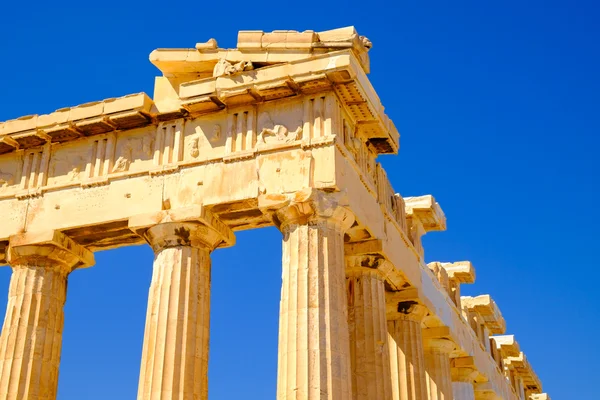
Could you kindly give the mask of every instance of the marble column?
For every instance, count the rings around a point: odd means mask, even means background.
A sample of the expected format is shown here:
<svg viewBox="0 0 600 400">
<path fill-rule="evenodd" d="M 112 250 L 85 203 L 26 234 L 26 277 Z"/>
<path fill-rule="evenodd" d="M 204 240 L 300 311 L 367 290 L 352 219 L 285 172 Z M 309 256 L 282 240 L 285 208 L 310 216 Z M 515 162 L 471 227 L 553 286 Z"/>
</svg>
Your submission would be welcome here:
<svg viewBox="0 0 600 400">
<path fill-rule="evenodd" d="M 193 399 L 206 400 L 208 396 L 208 372 L 211 252 L 221 241 L 221 236 L 212 228 L 196 222 L 165 222 L 151 227 L 144 232 L 143 236 L 152 247 L 155 253 L 152 279 L 149 294 L 138 393 L 138 400 L 182 400 Z"/>
<path fill-rule="evenodd" d="M 468 382 L 454 382 L 452 384 L 454 400 L 475 400 L 475 396 L 474 391 L 473 384 Z"/>
<path fill-rule="evenodd" d="M 472 367 L 452 367 L 451 371 L 452 383 L 452 387 L 454 400 L 475 400 L 475 395 L 473 382 L 478 372 Z"/>
<path fill-rule="evenodd" d="M 450 354 L 454 349 L 454 343 L 446 339 L 438 338 L 440 339 L 429 339 L 425 340 L 425 364 L 427 376 L 427 384 L 429 400 L 452 400 L 453 396 L 453 390 L 451 374 L 450 358 Z"/>
<path fill-rule="evenodd" d="M 376 269 L 378 260 L 368 256 L 346 256 L 346 277 L 348 304 L 348 319 L 350 338 L 351 372 L 353 399 L 358 400 L 368 400 L 391 399 L 391 385 L 389 355 L 387 343 L 387 332 L 386 309 L 384 279 L 382 273 Z"/>
<path fill-rule="evenodd" d="M 77 268 L 93 265 L 94 261 L 93 254 L 60 232 L 47 232 L 40 234 L 24 234 L 10 238 L 8 259 L 13 271 L 9 288 L 9 296 L 2 334 L 0 336 L 0 399 L 15 400 L 55 400 L 57 395 L 59 368 L 61 352 L 67 281 L 68 274 Z"/>
<path fill-rule="evenodd" d="M 282 267 L 283 271 L 280 310 L 277 400 L 339 400 L 351 398 L 350 357 L 345 283 L 344 246 L 344 234 L 354 220 L 352 213 L 337 204 L 335 197 L 317 192 L 312 194 L 305 202 L 295 203 L 278 210 L 274 218 L 283 235 Z"/>
<path fill-rule="evenodd" d="M 392 383 L 392 400 L 427 400 L 427 391 L 423 343 L 421 323 L 427 312 L 426 308 L 414 301 L 403 301 L 394 305 L 395 312 L 392 316 L 388 311 L 388 337 Z"/>
</svg>

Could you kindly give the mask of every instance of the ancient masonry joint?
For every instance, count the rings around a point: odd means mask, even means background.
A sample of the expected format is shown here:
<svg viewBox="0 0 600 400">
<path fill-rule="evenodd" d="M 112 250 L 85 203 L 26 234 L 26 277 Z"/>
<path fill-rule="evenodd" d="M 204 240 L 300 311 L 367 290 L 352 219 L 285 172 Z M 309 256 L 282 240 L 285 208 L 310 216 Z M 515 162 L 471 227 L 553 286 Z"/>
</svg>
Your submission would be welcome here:
<svg viewBox="0 0 600 400">
<path fill-rule="evenodd" d="M 275 225 L 282 231 L 283 281 L 279 327 L 277 400 L 360 400 L 491 399 L 522 400 L 549 399 L 513 335 L 505 335 L 505 321 L 491 296 L 461 297 L 460 284 L 474 283 L 475 270 L 469 261 L 425 263 L 421 237 L 428 232 L 446 230 L 446 219 L 438 203 L 430 195 L 404 198 L 394 191 L 377 157 L 381 154 L 397 154 L 400 137 L 368 79 L 370 41 L 349 27 L 327 31 L 239 31 L 237 49 L 221 49 L 213 38 L 190 49 L 156 49 L 149 59 L 163 74 L 156 78 L 153 98 L 141 93 L 61 109 L 47 115 L 30 115 L 0 124 L 0 263 L 12 267 L 8 306 L 0 341 L 0 399 L 56 399 L 68 276 L 73 270 L 94 265 L 94 251 L 147 242 L 155 252 L 137 399 L 207 399 L 211 252 L 235 243 L 234 231 Z M 164 346 L 167 336 L 178 346 Z"/>
</svg>

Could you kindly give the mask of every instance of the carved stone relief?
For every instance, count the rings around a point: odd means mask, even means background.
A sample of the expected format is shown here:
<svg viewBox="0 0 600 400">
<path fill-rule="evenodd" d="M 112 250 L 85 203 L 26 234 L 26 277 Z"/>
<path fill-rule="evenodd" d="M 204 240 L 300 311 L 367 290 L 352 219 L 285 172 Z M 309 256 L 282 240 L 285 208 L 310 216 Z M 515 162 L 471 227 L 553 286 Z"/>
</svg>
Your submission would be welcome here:
<svg viewBox="0 0 600 400">
<path fill-rule="evenodd" d="M 241 61 L 233 65 L 228 61 L 224 59 L 219 59 L 213 70 L 213 77 L 227 76 L 235 74 L 239 72 L 253 70 L 254 68 L 252 62 L 246 61 Z"/>
<path fill-rule="evenodd" d="M 0 169 L 0 191 L 13 184 L 14 182 L 14 175 L 7 172 L 4 172 Z"/>
<path fill-rule="evenodd" d="M 19 163 L 17 157 L 11 156 L 5 156 L 0 159 L 0 193 L 8 191 L 9 187 L 17 184 L 19 179 L 19 172 L 17 166 Z"/>
<path fill-rule="evenodd" d="M 190 142 L 190 146 L 189 153 L 191 157 L 196 158 L 199 156 L 199 136 L 195 136 L 191 138 Z"/>
<path fill-rule="evenodd" d="M 203 135 L 203 131 L 200 126 L 196 126 L 193 134 L 187 139 L 187 143 L 188 153 L 193 159 L 198 158 L 200 154 L 201 140 L 201 136 Z M 206 139 L 212 144 L 217 144 L 221 138 L 221 126 L 218 124 L 214 124 L 211 129 L 211 130 L 206 133 Z"/>
<path fill-rule="evenodd" d="M 129 147 L 125 147 L 127 148 L 124 148 L 122 153 L 117 159 L 115 162 L 111 172 L 114 173 L 122 172 L 127 171 L 131 162 L 132 156 L 132 149 Z"/>
<path fill-rule="evenodd" d="M 131 134 L 122 136 L 118 139 L 115 152 L 114 161 L 112 165 L 111 173 L 116 173 L 128 171 L 142 169 L 153 161 L 155 140 L 155 130 L 148 131 L 143 135 L 139 135 L 139 130 L 137 135 Z"/>
<path fill-rule="evenodd" d="M 147 135 L 141 138 L 134 138 L 128 139 L 128 144 L 125 146 L 130 149 L 132 157 L 135 155 L 140 157 L 137 159 L 147 159 L 153 157 L 154 143 L 155 139 L 152 137 Z"/>
<path fill-rule="evenodd" d="M 221 137 L 221 127 L 219 124 L 215 124 L 213 127 L 212 131 L 209 136 L 208 138 L 211 143 L 215 143 L 219 141 Z"/>
<path fill-rule="evenodd" d="M 78 181 L 82 176 L 82 172 L 85 171 L 87 163 L 89 162 L 90 154 L 82 153 L 79 147 L 72 147 L 68 148 L 59 149 L 53 153 L 50 162 L 48 181 L 49 185 L 70 183 Z"/>
<path fill-rule="evenodd" d="M 258 144 L 281 143 L 289 143 L 302 138 L 302 122 L 299 122 L 299 126 L 295 131 L 291 131 L 284 125 L 280 123 L 275 123 L 268 112 L 263 112 L 259 117 L 258 124 L 262 129 L 258 136 Z"/>
</svg>

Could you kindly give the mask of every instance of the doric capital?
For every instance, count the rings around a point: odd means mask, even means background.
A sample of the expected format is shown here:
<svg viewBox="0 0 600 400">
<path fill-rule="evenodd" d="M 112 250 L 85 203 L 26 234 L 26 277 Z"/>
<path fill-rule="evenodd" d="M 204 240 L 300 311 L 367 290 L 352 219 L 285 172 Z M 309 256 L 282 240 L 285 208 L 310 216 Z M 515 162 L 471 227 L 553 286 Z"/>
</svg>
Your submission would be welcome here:
<svg viewBox="0 0 600 400">
<path fill-rule="evenodd" d="M 166 222 L 150 227 L 145 231 L 143 236 L 153 249 L 155 253 L 166 248 L 180 246 L 205 247 L 212 251 L 215 247 L 222 242 L 222 238 L 218 231 L 197 222 Z"/>
<path fill-rule="evenodd" d="M 140 215 L 130 218 L 129 223 L 129 229 L 141 236 L 149 243 L 155 252 L 169 247 L 182 246 L 205 247 L 211 251 L 218 247 L 232 246 L 235 242 L 235 236 L 229 227 L 223 223 L 210 212 L 202 206 L 195 206 L 174 210 L 166 210 L 156 213 Z"/>
<path fill-rule="evenodd" d="M 381 256 L 375 255 L 345 255 L 346 273 L 347 276 L 358 276 L 370 274 L 374 276 L 378 276 L 379 278 L 383 279 L 383 275 L 381 271 L 378 270 L 380 264 L 386 261 Z"/>
<path fill-rule="evenodd" d="M 259 199 L 259 203 L 263 209 L 275 208 L 273 215 L 274 223 L 283 232 L 293 226 L 298 225 L 324 223 L 331 224 L 344 232 L 351 227 L 355 220 L 353 213 L 347 207 L 348 203 L 344 193 L 339 192 L 333 193 L 328 193 L 314 189 L 306 189 L 280 199 L 276 199 L 269 201 L 269 199 Z"/>
<path fill-rule="evenodd" d="M 479 373 L 475 366 L 473 357 L 469 356 L 464 357 L 451 358 L 451 373 L 452 381 L 457 382 L 473 383 L 479 374 Z"/>
<path fill-rule="evenodd" d="M 442 353 L 449 354 L 455 350 L 456 346 L 454 342 L 450 340 L 442 338 L 424 338 L 424 346 L 425 350 L 432 352 L 438 352 Z"/>
<path fill-rule="evenodd" d="M 361 257 L 367 257 L 367 265 L 375 268 L 379 271 L 391 290 L 399 290 L 406 285 L 406 279 L 402 272 L 398 269 L 389 261 L 384 258 L 383 241 L 380 239 L 371 239 L 367 241 L 347 243 L 344 244 L 344 251 L 346 259 L 346 265 L 347 269 L 359 263 L 363 267 L 365 260 Z"/>
<path fill-rule="evenodd" d="M 80 245 L 64 234 L 58 231 L 44 231 L 46 232 L 27 233 L 11 236 L 7 255 L 7 260 L 14 269 L 23 266 L 33 266 L 40 267 L 57 268 L 68 274 L 76 268 L 88 267 L 94 264 L 94 256 L 92 252 Z"/>
<path fill-rule="evenodd" d="M 376 268 L 364 267 L 359 266 L 355 267 L 346 268 L 345 272 L 347 277 L 356 277 L 354 278 L 363 277 L 371 277 L 378 280 L 382 281 L 386 280 L 382 272 Z"/>
<path fill-rule="evenodd" d="M 399 319 L 406 320 L 422 321 L 428 313 L 428 309 L 423 305 L 419 301 L 415 291 L 411 289 L 395 292 L 386 292 L 386 298 L 387 320 L 397 320 Z"/>
</svg>

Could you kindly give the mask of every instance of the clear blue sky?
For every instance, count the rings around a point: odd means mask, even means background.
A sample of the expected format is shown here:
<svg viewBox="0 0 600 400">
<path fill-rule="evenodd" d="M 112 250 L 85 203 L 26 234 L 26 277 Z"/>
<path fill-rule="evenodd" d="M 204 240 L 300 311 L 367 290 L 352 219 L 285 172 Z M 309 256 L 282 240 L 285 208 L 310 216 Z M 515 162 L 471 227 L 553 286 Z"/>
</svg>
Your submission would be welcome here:
<svg viewBox="0 0 600 400">
<path fill-rule="evenodd" d="M 372 40 L 370 79 L 401 134 L 400 155 L 382 157 L 392 184 L 404 196 L 433 193 L 448 216 L 448 231 L 425 236 L 426 261 L 472 260 L 477 270 L 477 282 L 464 290 L 469 295 L 489 293 L 496 300 L 517 339 L 554 400 L 597 399 L 598 328 L 600 296 L 597 289 L 598 225 L 600 105 L 599 6 L 591 1 L 502 1 L 429 2 L 401 1 L 392 6 L 376 0 L 353 3 L 236 1 L 134 2 L 105 0 L 97 2 L 5 2 L 0 7 L 0 121 L 59 108 L 142 91 L 152 94 L 154 76 L 160 73 L 148 62 L 148 54 L 157 47 L 191 47 L 214 36 L 222 47 L 235 47 L 238 29 L 306 29 L 323 30 L 352 25 Z M 62 400 L 135 399 L 147 300 L 153 256 L 147 245 L 96 254 L 97 266 L 70 275 L 58 398 Z M 210 400 L 275 399 L 278 306 L 281 274 L 280 233 L 273 228 L 239 233 L 236 247 L 214 252 L 210 370 Z M 0 318 L 4 313 L 10 268 L 0 269 Z"/>
</svg>

